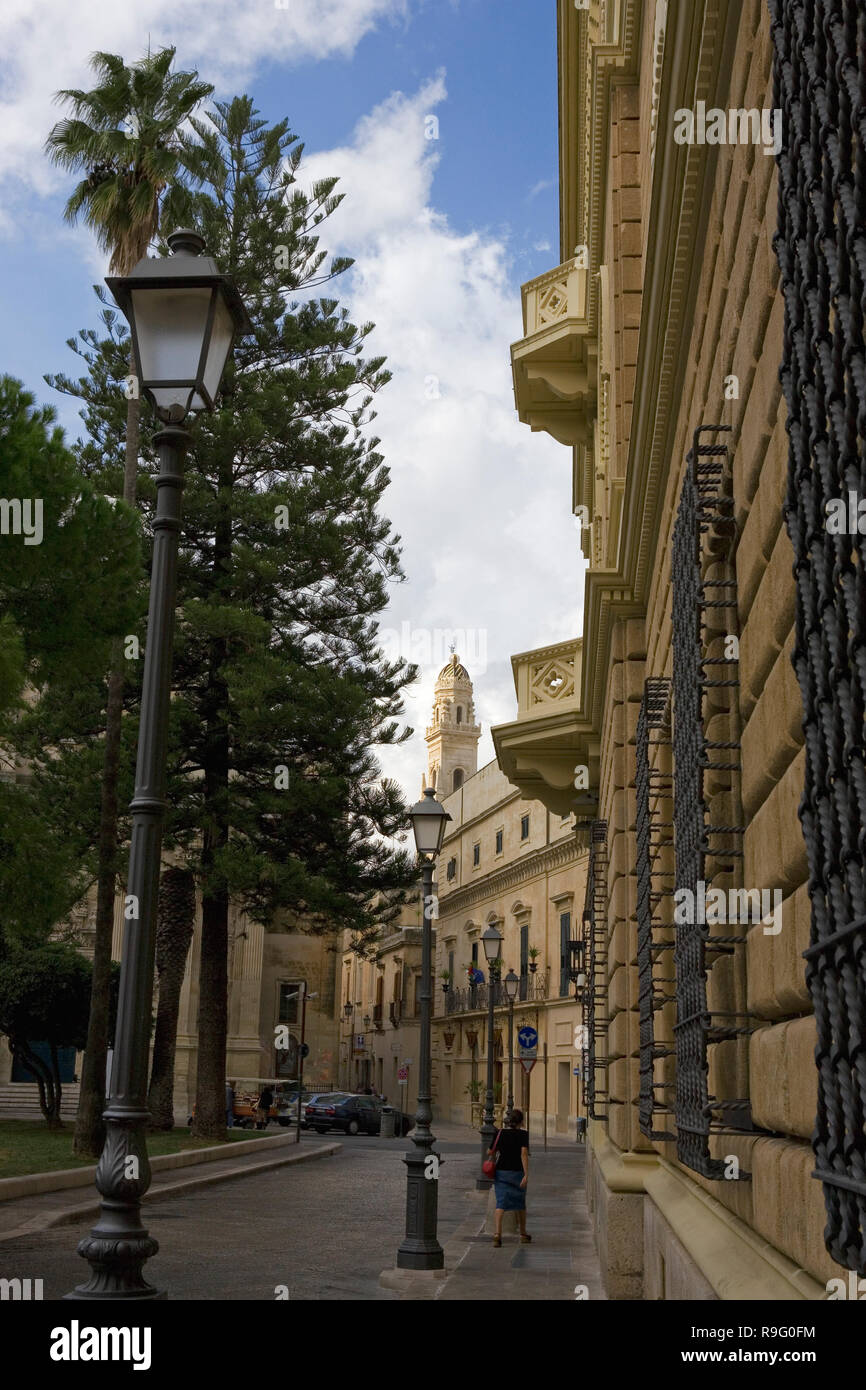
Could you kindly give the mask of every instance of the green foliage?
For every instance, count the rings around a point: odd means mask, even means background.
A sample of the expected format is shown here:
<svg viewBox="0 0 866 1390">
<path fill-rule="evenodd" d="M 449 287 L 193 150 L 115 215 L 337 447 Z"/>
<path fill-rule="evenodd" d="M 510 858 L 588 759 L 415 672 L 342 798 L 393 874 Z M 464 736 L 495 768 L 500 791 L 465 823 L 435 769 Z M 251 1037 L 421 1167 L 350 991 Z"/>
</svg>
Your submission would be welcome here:
<svg viewBox="0 0 866 1390">
<path fill-rule="evenodd" d="M 128 66 L 120 56 L 103 52 L 92 54 L 91 65 L 99 81 L 91 90 L 65 89 L 55 95 L 71 109 L 71 116 L 54 125 L 45 143 L 50 158 L 64 170 L 83 175 L 66 204 L 65 219 L 73 224 L 80 216 L 94 231 L 101 249 L 111 253 L 111 271 L 126 275 L 145 253 L 159 226 L 161 200 L 171 205 L 170 218 L 178 216 L 184 204 L 183 185 L 178 181 L 179 128 L 213 89 L 193 72 L 171 72 L 175 48 L 165 48 Z"/>
<path fill-rule="evenodd" d="M 7 949 L 0 961 L 0 1032 L 13 1042 L 37 1039 L 62 1047 L 82 1048 L 85 1042 L 90 998 L 91 963 L 77 950 L 65 942 L 51 942 L 36 947 Z"/>
<path fill-rule="evenodd" d="M 36 408 L 33 396 L 11 377 L 0 377 L 0 496 L 6 499 L 29 499 L 41 503 L 41 542 L 27 545 L 23 535 L 0 534 L 0 671 L 7 709 L 21 693 L 26 679 L 35 691 L 54 682 L 73 686 L 83 669 L 104 670 L 111 638 L 136 620 L 138 608 L 139 541 L 134 513 L 102 495 L 81 477 L 57 427 L 51 430 L 54 414 L 50 407 Z"/>
<path fill-rule="evenodd" d="M 87 884 L 93 780 L 81 780 L 86 749 L 79 744 L 87 727 L 97 737 L 111 640 L 137 623 L 140 611 L 140 550 L 138 520 L 130 509 L 105 497 L 80 475 L 48 408 L 36 408 L 33 396 L 9 376 L 0 378 L 0 496 L 41 502 L 41 543 L 26 546 L 24 535 L 0 535 L 0 743 L 5 780 L 0 781 L 0 931 L 22 939 L 43 936 L 71 907 Z M 66 743 L 78 750 L 71 761 L 57 756 Z"/>
<path fill-rule="evenodd" d="M 173 682 L 167 847 L 181 847 L 210 893 L 228 892 L 261 920 L 331 932 L 347 926 L 366 935 L 394 918 L 417 876 L 411 858 L 388 841 L 405 830 L 405 808 L 398 787 L 381 776 L 376 749 L 410 736 L 400 725 L 401 691 L 416 671 L 402 662 L 388 663 L 377 646 L 377 616 L 388 602 L 390 585 L 400 581 L 399 541 L 380 509 L 389 476 L 375 439 L 367 435 L 373 397 L 389 377 L 380 358 L 362 357 L 370 325 L 356 326 L 334 298 L 318 298 L 314 292 L 352 264 L 344 259 L 328 262 L 314 230 L 338 203 L 333 180 L 320 181 L 308 197 L 295 186 L 301 148 L 285 121 L 268 128 L 245 96 L 192 120 L 181 154 L 191 193 L 192 220 L 224 270 L 235 277 L 251 315 L 256 333 L 237 344 L 217 413 L 198 418 L 186 470 Z M 91 439 L 78 450 L 81 472 L 97 486 L 116 487 L 123 465 L 123 381 L 129 341 L 112 309 L 103 308 L 103 336 L 88 330 L 71 344 L 88 370 L 79 380 L 55 376 L 50 383 L 80 398 Z M 142 449 L 142 506 L 151 514 L 155 460 L 146 439 Z"/>
</svg>

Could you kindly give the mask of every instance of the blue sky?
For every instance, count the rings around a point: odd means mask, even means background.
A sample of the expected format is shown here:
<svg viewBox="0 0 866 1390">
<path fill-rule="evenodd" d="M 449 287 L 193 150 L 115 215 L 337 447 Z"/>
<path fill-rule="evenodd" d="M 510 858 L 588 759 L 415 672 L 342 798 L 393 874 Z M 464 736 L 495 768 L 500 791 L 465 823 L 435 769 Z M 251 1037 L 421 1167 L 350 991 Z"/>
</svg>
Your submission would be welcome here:
<svg viewBox="0 0 866 1390">
<path fill-rule="evenodd" d="M 189 0 L 142 0 L 133 8 L 108 0 L 48 0 L 39 7 L 13 1 L 0 12 L 0 123 L 6 134 L 0 156 L 0 368 L 22 378 L 41 400 L 56 404 L 64 427 L 78 433 L 76 407 L 47 388 L 42 373 L 77 368 L 64 340 L 96 320 L 91 285 L 106 272 L 89 232 L 64 227 L 61 209 L 70 184 L 45 162 L 40 143 L 58 112 L 50 96 L 60 86 L 88 85 L 87 55 L 98 46 L 134 59 L 148 44 L 177 43 L 179 66 L 197 68 L 223 98 L 247 90 L 269 121 L 288 116 L 305 145 L 306 178 L 338 174 L 347 200 L 327 228 L 328 249 L 357 258 L 340 291 L 355 316 L 378 324 L 371 350 L 387 355 L 395 377 L 380 399 L 376 426 L 394 477 L 386 508 L 404 539 L 406 576 L 383 620 L 394 649 L 422 662 L 422 677 L 409 699 L 408 718 L 421 732 L 427 721 L 436 671 L 448 656 L 446 633 L 465 632 L 485 734 L 480 761 L 492 757 L 488 725 L 515 717 L 510 654 L 579 632 L 582 566 L 569 506 L 570 453 L 516 421 L 508 346 L 520 333 L 520 283 L 558 264 L 556 35 L 555 0 L 289 0 L 285 10 L 266 0 L 213 0 L 205 9 Z M 414 795 L 426 755 L 419 732 L 386 768 Z M 426 139 L 428 114 L 438 117 L 438 140 Z"/>
</svg>

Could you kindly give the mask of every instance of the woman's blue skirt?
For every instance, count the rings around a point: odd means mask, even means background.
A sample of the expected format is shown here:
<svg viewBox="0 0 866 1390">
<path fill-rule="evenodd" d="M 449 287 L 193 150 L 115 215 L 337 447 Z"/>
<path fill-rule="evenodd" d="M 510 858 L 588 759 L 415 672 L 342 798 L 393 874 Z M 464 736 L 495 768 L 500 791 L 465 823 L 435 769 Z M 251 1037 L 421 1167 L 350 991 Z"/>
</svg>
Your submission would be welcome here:
<svg viewBox="0 0 866 1390">
<path fill-rule="evenodd" d="M 520 1185 L 524 1176 L 522 1171 L 497 1170 L 494 1179 L 496 1208 L 505 1211 L 525 1211 L 525 1189 L 521 1189 Z"/>
</svg>

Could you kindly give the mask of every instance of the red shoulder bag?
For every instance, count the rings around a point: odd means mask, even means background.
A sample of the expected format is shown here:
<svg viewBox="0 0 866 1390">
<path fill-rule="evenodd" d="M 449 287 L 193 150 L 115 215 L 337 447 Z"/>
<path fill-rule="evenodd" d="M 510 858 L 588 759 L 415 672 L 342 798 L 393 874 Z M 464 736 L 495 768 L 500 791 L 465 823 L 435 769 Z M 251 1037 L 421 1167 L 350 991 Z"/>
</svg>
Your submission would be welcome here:
<svg viewBox="0 0 866 1390">
<path fill-rule="evenodd" d="M 489 1178 L 494 1178 L 498 1159 L 496 1155 L 496 1150 L 502 1130 L 498 1130 L 491 1151 L 491 1157 L 487 1158 L 482 1164 L 482 1173 Z"/>
</svg>

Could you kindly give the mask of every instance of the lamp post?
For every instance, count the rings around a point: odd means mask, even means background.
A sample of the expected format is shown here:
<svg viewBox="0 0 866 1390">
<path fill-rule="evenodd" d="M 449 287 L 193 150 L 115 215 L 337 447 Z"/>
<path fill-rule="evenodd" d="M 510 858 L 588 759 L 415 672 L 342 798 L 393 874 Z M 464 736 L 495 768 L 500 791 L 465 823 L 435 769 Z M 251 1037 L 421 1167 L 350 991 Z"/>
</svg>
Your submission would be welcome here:
<svg viewBox="0 0 866 1390">
<path fill-rule="evenodd" d="M 495 996 L 500 974 L 498 962 L 503 935 L 493 923 L 482 935 L 481 939 L 488 966 L 488 997 L 487 1072 L 484 1115 L 481 1130 L 481 1163 L 485 1161 L 496 1132 L 494 1120 L 494 1061 L 493 1040 Z M 493 1185 L 493 1180 L 481 1173 L 476 1181 L 476 1189 L 487 1190 Z"/>
<path fill-rule="evenodd" d="M 509 1047 L 508 1070 L 508 1091 L 505 1121 L 506 1125 L 510 1123 L 513 1107 L 513 1067 L 514 1063 L 513 1046 L 514 1003 L 518 993 L 520 980 L 513 970 L 509 970 L 505 978 L 504 984 L 509 1006 Z"/>
<path fill-rule="evenodd" d="M 420 1005 L 419 1067 L 416 1124 L 412 1137 L 412 1147 L 404 1158 L 407 1168 L 406 1235 L 397 1252 L 397 1267 L 418 1270 L 435 1270 L 444 1268 L 444 1253 L 437 1239 L 438 1183 L 439 1156 L 433 1149 L 435 1139 L 431 1132 L 431 1030 L 433 987 L 432 978 L 432 922 L 435 912 L 433 893 L 433 875 L 435 862 L 441 850 L 446 824 L 452 818 L 436 799 L 434 790 L 429 788 L 410 811 L 416 846 L 422 870 L 423 915 Z M 428 1156 L 436 1160 L 428 1165 Z"/>
<path fill-rule="evenodd" d="M 101 1202 L 99 1221 L 77 1250 L 91 1265 L 90 1278 L 67 1298 L 136 1300 L 166 1297 L 144 1279 L 141 1268 L 159 1247 L 142 1226 L 140 1204 L 152 1178 L 146 1148 L 148 1056 L 152 1005 L 156 911 L 165 802 L 165 770 L 184 456 L 191 437 L 181 424 L 190 411 L 212 410 L 235 337 L 253 332 L 236 287 L 203 252 L 204 242 L 197 233 L 183 229 L 170 235 L 168 258 L 142 258 L 128 277 L 110 278 L 106 282 L 129 322 L 139 390 L 150 399 L 163 426 L 153 439 L 159 455 L 150 596 L 134 795 L 130 805 L 132 824 L 115 1046 L 106 1111 L 106 1140 L 95 1175 Z"/>
<path fill-rule="evenodd" d="M 306 1045 L 305 1034 L 306 1012 L 307 1000 L 317 998 L 318 992 L 308 993 L 306 982 L 302 982 L 301 989 L 287 996 L 285 1002 L 301 997 L 301 1035 L 298 1056 L 298 1094 L 296 1124 L 296 1142 L 300 1144 L 301 1130 L 301 1112 L 305 1050 Z"/>
</svg>

